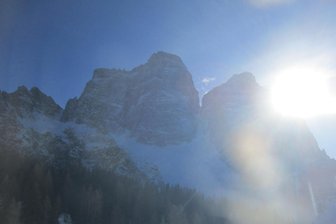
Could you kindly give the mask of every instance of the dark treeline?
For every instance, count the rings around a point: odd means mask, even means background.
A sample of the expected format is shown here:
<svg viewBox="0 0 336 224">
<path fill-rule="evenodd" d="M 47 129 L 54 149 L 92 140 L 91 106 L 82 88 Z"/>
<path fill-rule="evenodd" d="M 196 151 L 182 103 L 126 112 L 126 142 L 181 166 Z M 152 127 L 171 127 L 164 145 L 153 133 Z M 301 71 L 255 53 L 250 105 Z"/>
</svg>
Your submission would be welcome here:
<svg viewBox="0 0 336 224">
<path fill-rule="evenodd" d="M 162 184 L 154 184 L 147 181 L 120 175 L 99 169 L 88 170 L 78 163 L 70 159 L 66 165 L 56 166 L 44 160 L 40 157 L 23 155 L 15 150 L 8 150 L 0 148 L 0 223 L 9 224 L 36 224 L 57 223 L 61 213 L 71 218 L 73 224 L 98 224 L 102 223 L 131 224 L 159 224 L 170 223 L 174 224 L 185 223 L 227 223 L 224 218 L 215 215 L 213 202 L 195 191 L 177 186 L 173 186 Z"/>
</svg>

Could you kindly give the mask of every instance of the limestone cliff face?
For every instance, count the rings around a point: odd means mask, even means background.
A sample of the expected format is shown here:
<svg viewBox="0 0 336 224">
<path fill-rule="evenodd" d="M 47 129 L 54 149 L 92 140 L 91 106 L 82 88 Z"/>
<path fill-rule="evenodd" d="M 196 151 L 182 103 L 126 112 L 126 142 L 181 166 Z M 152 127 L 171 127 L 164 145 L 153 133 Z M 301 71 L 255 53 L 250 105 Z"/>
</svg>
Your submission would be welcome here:
<svg viewBox="0 0 336 224">
<path fill-rule="evenodd" d="M 188 71 L 180 58 L 174 55 L 158 52 L 160 53 L 153 54 L 146 64 L 138 67 L 131 71 L 132 77 L 126 97 L 124 110 L 123 111 L 125 127 L 129 129 L 136 138 L 143 142 L 158 144 L 173 144 L 191 140 L 194 136 L 197 126 L 197 116 L 199 108 L 198 94 L 194 86 L 191 75 Z"/>
<path fill-rule="evenodd" d="M 174 55 L 162 52 L 158 52 L 151 56 L 148 62 L 130 71 L 107 69 L 97 69 L 94 73 L 93 79 L 89 81 L 84 91 L 79 99 L 74 99 L 69 101 L 62 116 L 63 121 L 74 121 L 78 123 L 85 123 L 98 128 L 111 132 L 127 131 L 140 142 L 159 145 L 175 144 L 191 140 L 196 132 L 199 106 L 198 94 L 193 84 L 191 75 L 179 57 Z"/>
</svg>

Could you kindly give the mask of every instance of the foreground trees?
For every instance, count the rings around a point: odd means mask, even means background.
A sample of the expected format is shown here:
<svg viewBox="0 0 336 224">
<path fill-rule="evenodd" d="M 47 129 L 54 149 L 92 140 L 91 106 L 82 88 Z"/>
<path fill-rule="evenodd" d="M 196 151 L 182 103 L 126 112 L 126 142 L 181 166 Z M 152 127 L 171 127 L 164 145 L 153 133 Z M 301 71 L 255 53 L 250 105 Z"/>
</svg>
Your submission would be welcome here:
<svg viewBox="0 0 336 224">
<path fill-rule="evenodd" d="M 89 171 L 78 163 L 71 161 L 60 166 L 55 163 L 45 162 L 40 158 L 32 156 L 25 156 L 16 151 L 2 148 L 0 152 L 0 217 L 1 223 L 14 224 L 33 224 L 58 223 L 58 219 L 61 214 L 69 214 L 73 223 L 88 224 L 122 223 L 147 224 L 152 224 L 218 223 L 227 223 L 224 218 L 217 217 L 213 211 L 213 202 L 192 190 L 176 186 L 161 184 L 155 184 L 142 180 L 118 175 L 114 173 L 96 169 Z"/>
</svg>

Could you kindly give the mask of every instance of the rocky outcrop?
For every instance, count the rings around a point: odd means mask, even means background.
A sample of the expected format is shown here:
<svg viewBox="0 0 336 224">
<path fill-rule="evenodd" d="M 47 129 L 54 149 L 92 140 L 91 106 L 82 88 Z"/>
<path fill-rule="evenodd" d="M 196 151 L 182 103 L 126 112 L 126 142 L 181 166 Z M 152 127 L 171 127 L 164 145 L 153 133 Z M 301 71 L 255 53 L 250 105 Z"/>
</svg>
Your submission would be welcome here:
<svg viewBox="0 0 336 224">
<path fill-rule="evenodd" d="M 11 93 L 4 92 L 0 92 L 0 143 L 3 146 L 13 147 L 18 145 L 22 143 L 22 138 L 19 138 L 18 135 L 23 129 L 22 124 L 19 120 L 33 120 L 38 118 L 42 116 L 52 119 L 59 119 L 62 112 L 62 108 L 58 105 L 55 102 L 51 97 L 44 94 L 39 89 L 35 87 L 30 90 L 23 86 L 20 86 L 15 92 Z"/>
<path fill-rule="evenodd" d="M 37 87 L 34 87 L 29 90 L 24 86 L 20 86 L 15 92 L 11 93 L 1 92 L 0 95 L 0 103 L 1 107 L 0 113 L 9 113 L 12 115 L 16 115 L 20 117 L 31 117 L 35 114 L 42 114 L 48 117 L 55 117 L 60 116 L 61 112 L 62 112 L 62 108 L 58 105 L 55 102 L 51 97 L 46 95 L 40 91 Z"/>
</svg>

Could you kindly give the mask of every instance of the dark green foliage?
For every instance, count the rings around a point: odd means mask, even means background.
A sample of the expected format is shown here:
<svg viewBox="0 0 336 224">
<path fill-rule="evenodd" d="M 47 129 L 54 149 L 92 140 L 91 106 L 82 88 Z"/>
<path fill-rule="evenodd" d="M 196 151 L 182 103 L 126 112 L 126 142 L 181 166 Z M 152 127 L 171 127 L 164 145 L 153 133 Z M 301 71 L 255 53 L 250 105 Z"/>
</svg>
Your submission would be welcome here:
<svg viewBox="0 0 336 224">
<path fill-rule="evenodd" d="M 213 210 L 213 202 L 192 190 L 180 187 L 161 184 L 155 184 L 138 180 L 99 169 L 89 171 L 78 163 L 72 161 L 65 166 L 58 167 L 37 157 L 20 155 L 16 150 L 0 149 L 0 223 L 13 224 L 36 224 L 57 223 L 58 216 L 62 213 L 70 214 L 74 224 L 109 224 L 113 223 L 120 224 L 152 224 L 217 223 L 228 223 L 222 218 L 215 217 Z M 60 151 L 62 159 L 66 159 L 66 153 Z"/>
</svg>

